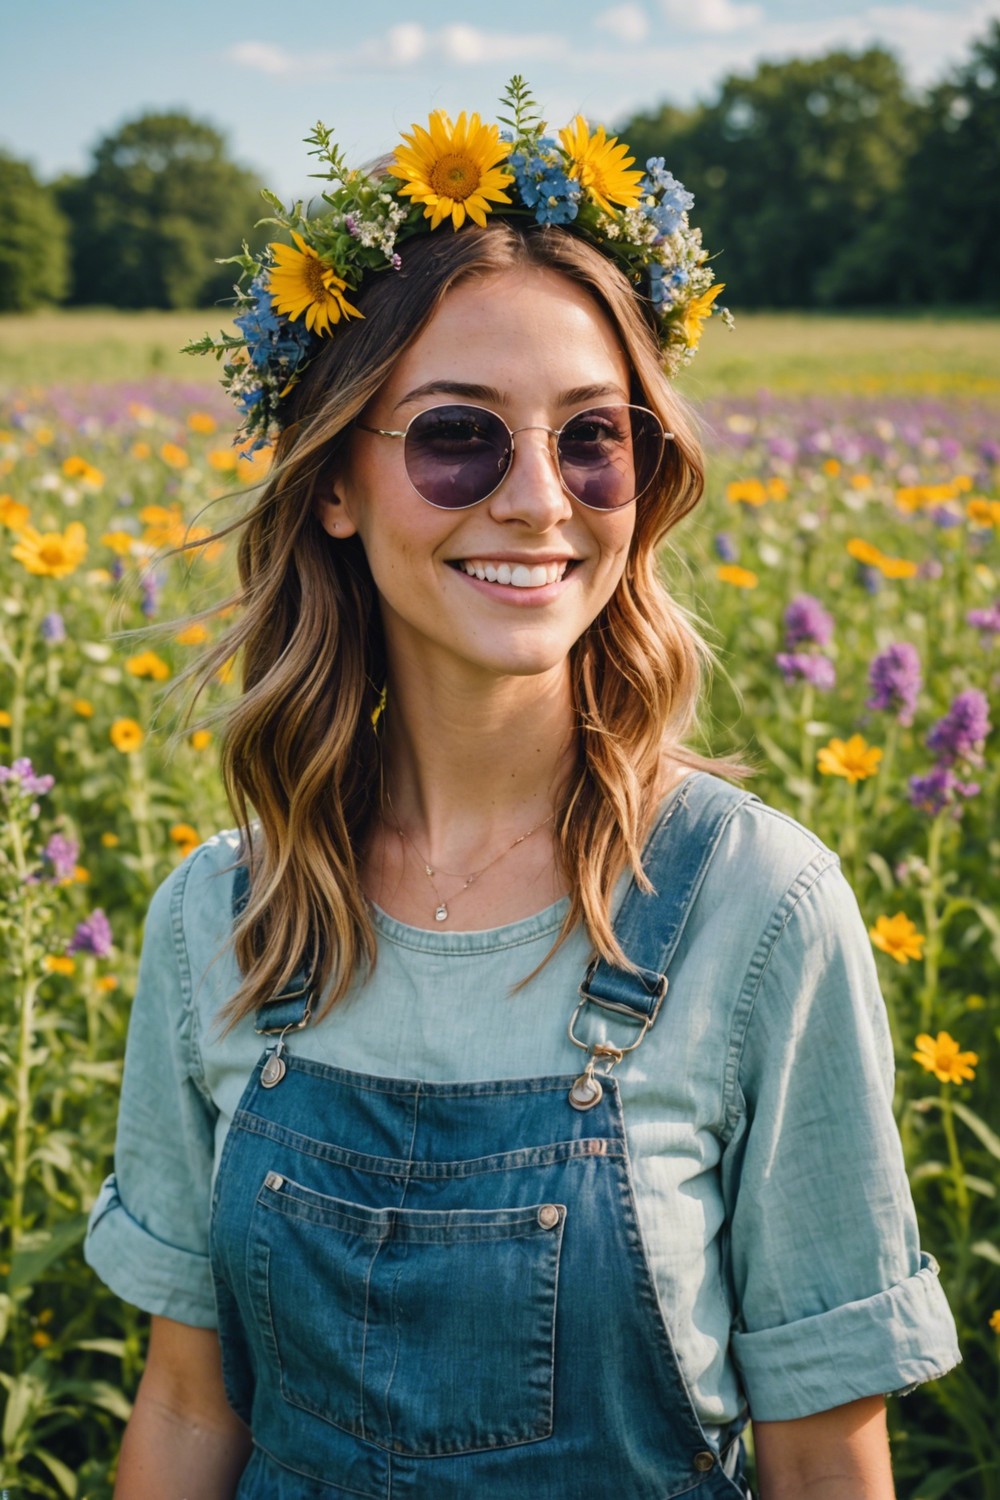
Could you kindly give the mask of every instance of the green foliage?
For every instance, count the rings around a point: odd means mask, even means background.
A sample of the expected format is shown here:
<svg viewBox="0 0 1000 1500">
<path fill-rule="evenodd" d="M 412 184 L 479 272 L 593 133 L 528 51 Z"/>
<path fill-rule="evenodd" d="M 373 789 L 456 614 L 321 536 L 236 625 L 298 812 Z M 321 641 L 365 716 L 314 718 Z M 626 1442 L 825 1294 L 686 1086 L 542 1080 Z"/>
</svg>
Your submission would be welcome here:
<svg viewBox="0 0 1000 1500">
<path fill-rule="evenodd" d="M 0 312 L 24 312 L 62 300 L 68 284 L 67 223 L 56 206 L 52 192 L 38 183 L 29 165 L 0 151 Z"/>
<path fill-rule="evenodd" d="M 232 296 L 232 275 L 215 263 L 246 236 L 263 211 L 254 175 L 228 160 L 224 138 L 213 127 L 181 113 L 146 114 L 124 125 L 97 145 L 90 172 L 83 178 L 63 182 L 58 189 L 61 206 L 72 224 L 72 301 L 126 307 L 179 308 L 205 304 Z M 255 230 L 250 235 L 258 247 L 266 236 Z"/>
</svg>

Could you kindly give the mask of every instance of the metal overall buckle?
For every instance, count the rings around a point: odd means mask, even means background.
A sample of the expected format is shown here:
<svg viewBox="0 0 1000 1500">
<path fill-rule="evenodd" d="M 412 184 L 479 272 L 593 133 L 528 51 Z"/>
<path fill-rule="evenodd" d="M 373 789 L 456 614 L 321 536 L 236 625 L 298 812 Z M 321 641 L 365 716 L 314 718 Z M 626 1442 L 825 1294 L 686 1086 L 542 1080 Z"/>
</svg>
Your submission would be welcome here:
<svg viewBox="0 0 1000 1500">
<path fill-rule="evenodd" d="M 643 1015 L 629 1007 L 596 998 L 589 993 L 587 985 L 596 970 L 597 959 L 589 967 L 585 978 L 578 991 L 580 999 L 570 1019 L 567 1030 L 570 1041 L 589 1055 L 584 1070 L 575 1080 L 568 1093 L 570 1105 L 581 1112 L 596 1107 L 603 1097 L 604 1089 L 596 1070 L 600 1065 L 604 1077 L 609 1076 L 613 1067 L 620 1063 L 623 1057 L 641 1044 L 655 1019 L 667 989 L 667 977 L 659 974 L 657 987 L 654 993 L 655 1003 L 649 1014 Z M 640 1024 L 639 1035 L 630 1043 L 623 1046 L 616 1046 L 608 1042 L 589 1043 L 576 1035 L 575 1025 L 584 1008 L 589 1002 L 605 1010 L 612 1011 Z"/>
</svg>

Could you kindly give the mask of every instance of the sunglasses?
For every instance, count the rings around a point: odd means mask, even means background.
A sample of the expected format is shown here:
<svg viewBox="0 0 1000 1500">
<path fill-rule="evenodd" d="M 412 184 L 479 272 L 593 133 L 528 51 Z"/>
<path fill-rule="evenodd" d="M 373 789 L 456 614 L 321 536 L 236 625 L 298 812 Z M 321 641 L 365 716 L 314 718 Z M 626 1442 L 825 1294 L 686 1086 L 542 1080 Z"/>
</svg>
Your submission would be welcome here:
<svg viewBox="0 0 1000 1500">
<path fill-rule="evenodd" d="M 478 504 L 498 489 L 512 466 L 516 434 L 526 431 L 544 431 L 552 437 L 560 482 L 569 495 L 588 508 L 601 511 L 616 510 L 634 502 L 650 486 L 659 470 L 664 444 L 673 434 L 665 431 L 656 413 L 640 406 L 622 404 L 590 407 L 573 415 L 559 430 L 541 426 L 512 430 L 496 412 L 471 404 L 442 404 L 420 412 L 401 430 L 380 429 L 356 423 L 365 432 L 404 440 L 404 464 L 410 484 L 425 501 L 438 508 L 458 511 Z"/>
</svg>

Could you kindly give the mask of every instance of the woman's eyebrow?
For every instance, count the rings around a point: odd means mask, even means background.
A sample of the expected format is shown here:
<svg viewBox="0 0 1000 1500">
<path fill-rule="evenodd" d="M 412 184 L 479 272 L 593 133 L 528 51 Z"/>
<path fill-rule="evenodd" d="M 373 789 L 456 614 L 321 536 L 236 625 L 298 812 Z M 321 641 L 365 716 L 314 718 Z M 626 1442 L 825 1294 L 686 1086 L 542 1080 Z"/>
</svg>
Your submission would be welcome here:
<svg viewBox="0 0 1000 1500">
<path fill-rule="evenodd" d="M 413 401 L 434 394 L 447 395 L 467 400 L 489 402 L 502 407 L 509 399 L 507 394 L 491 386 L 447 380 L 432 380 L 407 393 L 397 404 L 394 411 Z M 630 396 L 617 384 L 601 383 L 575 387 L 562 392 L 556 399 L 556 406 L 567 406 L 611 396 L 627 402 Z"/>
</svg>

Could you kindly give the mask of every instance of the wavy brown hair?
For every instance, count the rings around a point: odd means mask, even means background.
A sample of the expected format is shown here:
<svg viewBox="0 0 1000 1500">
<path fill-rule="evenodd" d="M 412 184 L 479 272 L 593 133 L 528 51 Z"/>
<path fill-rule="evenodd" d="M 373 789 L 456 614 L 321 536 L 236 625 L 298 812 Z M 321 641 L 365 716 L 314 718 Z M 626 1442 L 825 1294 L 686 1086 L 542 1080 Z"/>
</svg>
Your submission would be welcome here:
<svg viewBox="0 0 1000 1500">
<path fill-rule="evenodd" d="M 608 907 L 615 883 L 627 868 L 648 889 L 640 852 L 661 791 L 664 761 L 707 770 L 718 764 L 684 747 L 696 716 L 708 651 L 687 613 L 670 598 L 658 575 L 657 552 L 668 531 L 697 504 L 703 490 L 703 459 L 692 418 L 662 372 L 651 309 L 604 254 L 568 230 L 493 220 L 486 228 L 424 236 L 407 244 L 401 271 L 374 276 L 357 299 L 364 317 L 339 328 L 289 398 L 289 421 L 279 440 L 270 478 L 249 514 L 215 536 L 240 528 L 238 621 L 185 676 L 198 675 L 200 692 L 226 657 L 242 652 L 242 695 L 230 709 L 222 740 L 222 776 L 251 872 L 251 898 L 232 936 L 243 980 L 221 1013 L 230 1026 L 271 998 L 310 953 L 325 1011 L 343 997 L 357 971 L 373 967 L 377 941 L 359 875 L 361 856 L 380 808 L 380 747 L 371 719 L 388 669 L 377 595 L 359 538 L 333 543 L 313 511 L 317 495 L 328 492 L 348 449 L 353 424 L 452 286 L 461 281 L 540 267 L 561 273 L 587 290 L 611 320 L 631 369 L 632 401 L 652 408 L 675 437 L 665 444 L 660 472 L 640 501 L 624 574 L 612 598 L 570 652 L 572 696 L 578 727 L 575 761 L 560 798 L 554 823 L 559 860 L 572 894 L 556 946 L 582 921 L 598 953 L 628 967 L 612 931 Z"/>
</svg>

